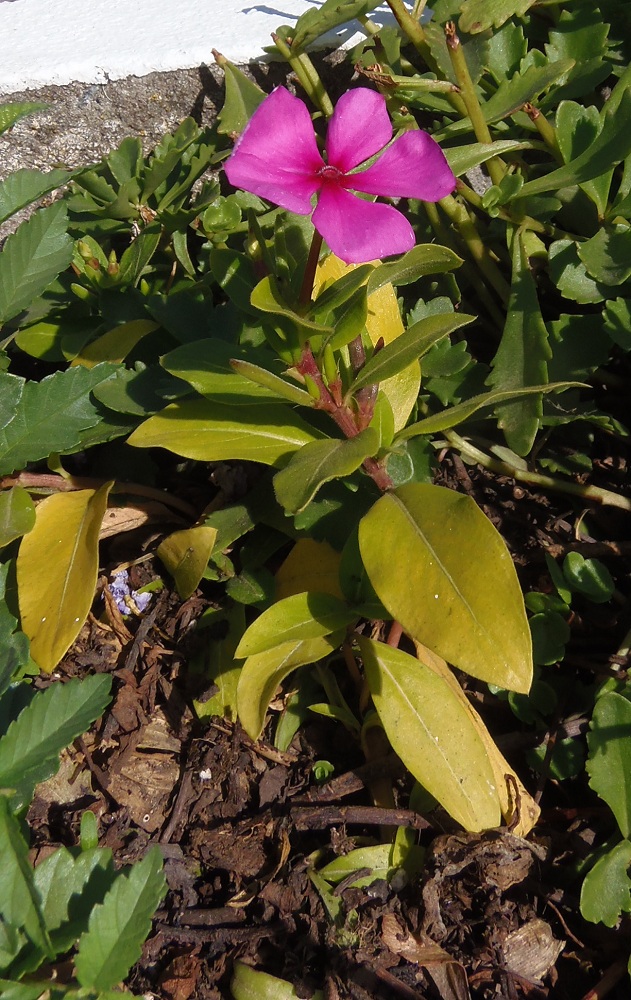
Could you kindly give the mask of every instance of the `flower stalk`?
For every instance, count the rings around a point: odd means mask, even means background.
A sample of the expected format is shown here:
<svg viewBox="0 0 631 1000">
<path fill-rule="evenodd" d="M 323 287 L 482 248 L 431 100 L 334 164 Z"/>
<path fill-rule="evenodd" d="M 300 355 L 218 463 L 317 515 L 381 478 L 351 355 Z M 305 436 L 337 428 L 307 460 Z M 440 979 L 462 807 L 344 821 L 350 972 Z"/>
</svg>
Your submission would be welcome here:
<svg viewBox="0 0 631 1000">
<path fill-rule="evenodd" d="M 315 106 L 328 118 L 332 116 L 334 108 L 322 81 L 307 53 L 296 54 L 292 52 L 290 41 L 283 39 L 278 33 L 273 33 L 272 38 L 276 46 L 292 68 L 305 92 Z"/>
</svg>

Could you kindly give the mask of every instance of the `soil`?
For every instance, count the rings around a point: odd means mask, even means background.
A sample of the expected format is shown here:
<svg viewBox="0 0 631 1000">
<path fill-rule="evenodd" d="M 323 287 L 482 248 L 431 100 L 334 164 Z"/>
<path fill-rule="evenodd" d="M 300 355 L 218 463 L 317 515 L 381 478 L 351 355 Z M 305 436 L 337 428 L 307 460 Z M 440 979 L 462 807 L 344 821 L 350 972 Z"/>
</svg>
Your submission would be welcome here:
<svg viewBox="0 0 631 1000">
<path fill-rule="evenodd" d="M 135 994 L 167 1000 L 216 1000 L 231 997 L 229 986 L 235 959 L 292 982 L 299 997 L 309 998 L 318 987 L 327 1000 L 404 998 L 570 1000 L 627 997 L 628 924 L 615 931 L 585 922 L 579 914 L 577 866 L 611 830 L 611 814 L 588 787 L 584 771 L 562 782 L 529 769 L 524 756 L 537 742 L 549 748 L 568 736 L 583 744 L 589 721 L 570 692 L 546 731 L 519 722 L 507 706 L 482 686 L 461 678 L 500 747 L 542 806 L 542 818 L 527 841 L 502 828 L 479 835 L 462 833 L 440 809 L 420 815 L 407 809 L 411 780 L 391 754 L 368 765 L 343 728 L 317 715 L 300 730 L 286 753 L 273 748 L 271 726 L 256 744 L 236 725 L 219 718 L 197 720 L 191 708 L 192 697 L 203 702 L 211 692 L 205 673 L 194 670 L 205 639 L 195 624 L 216 595 L 207 584 L 185 602 L 163 590 L 145 615 L 122 619 L 110 602 L 108 614 L 98 602 L 80 637 L 57 672 L 62 678 L 107 670 L 115 679 L 115 697 L 106 715 L 63 756 L 59 775 L 39 788 L 28 816 L 35 862 L 59 844 L 76 845 L 82 811 L 89 809 L 97 816 L 101 844 L 112 848 L 117 864 L 133 863 L 154 843 L 162 848 L 169 891 L 128 984 Z M 473 496 L 507 539 L 525 589 L 537 588 L 545 578 L 544 552 L 559 555 L 577 547 L 604 560 L 620 584 L 629 573 L 631 552 L 620 511 L 596 510 L 604 542 L 576 542 L 574 532 L 581 513 L 566 498 L 536 493 L 444 454 L 437 481 Z M 341 882 L 325 905 L 308 871 L 362 843 L 380 843 L 380 829 L 413 826 L 427 854 L 422 871 L 360 888 Z M 627 676 L 615 652 L 626 630 L 627 602 L 577 605 L 565 667 L 575 671 L 577 688 L 609 675 Z M 598 484 L 618 488 L 626 457 L 603 454 L 596 462 Z M 137 539 L 127 532 L 104 542 L 104 563 L 137 555 Z M 394 790 L 395 808 L 385 811 L 374 807 L 368 787 L 377 778 L 388 778 Z M 323 757 L 334 765 L 333 777 L 319 786 L 312 765 Z M 134 587 L 152 577 L 152 563 L 143 563 L 131 569 Z"/>
</svg>

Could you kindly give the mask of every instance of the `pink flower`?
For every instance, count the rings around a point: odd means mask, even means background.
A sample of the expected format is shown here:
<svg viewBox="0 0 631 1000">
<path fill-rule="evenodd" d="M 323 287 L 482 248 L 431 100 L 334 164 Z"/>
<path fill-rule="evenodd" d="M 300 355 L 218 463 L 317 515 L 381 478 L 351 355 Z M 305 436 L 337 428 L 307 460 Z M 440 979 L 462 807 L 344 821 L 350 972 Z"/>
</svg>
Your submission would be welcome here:
<svg viewBox="0 0 631 1000">
<path fill-rule="evenodd" d="M 305 215 L 313 213 L 313 224 L 333 252 L 346 263 L 360 263 L 409 250 L 415 243 L 414 231 L 405 216 L 392 206 L 370 202 L 354 196 L 353 191 L 388 197 L 402 197 L 434 202 L 451 193 L 457 182 L 438 144 L 426 133 L 418 130 L 403 132 L 369 168 L 354 173 L 356 168 L 384 148 L 393 136 L 384 96 L 363 87 L 349 91 L 340 98 L 328 126 L 325 162 L 317 147 L 313 125 L 306 104 L 279 86 L 258 107 L 236 144 L 225 168 L 230 183 L 295 213 Z M 319 201 L 313 210 L 312 199 L 317 192 Z"/>
</svg>

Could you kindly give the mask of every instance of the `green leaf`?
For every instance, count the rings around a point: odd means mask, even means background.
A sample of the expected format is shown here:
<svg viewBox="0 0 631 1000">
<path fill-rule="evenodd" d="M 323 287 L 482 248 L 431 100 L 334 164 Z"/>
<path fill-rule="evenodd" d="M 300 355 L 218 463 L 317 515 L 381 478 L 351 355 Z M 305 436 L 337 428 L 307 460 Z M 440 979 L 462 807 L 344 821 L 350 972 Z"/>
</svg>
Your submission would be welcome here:
<svg viewBox="0 0 631 1000">
<path fill-rule="evenodd" d="M 29 803 L 36 785 L 50 777 L 59 768 L 59 753 L 87 729 L 103 712 L 110 700 L 111 677 L 107 675 L 94 675 L 81 680 L 74 679 L 66 683 L 55 683 L 45 690 L 37 693 L 11 724 L 0 742 L 0 787 L 15 790 L 10 800 L 13 809 L 17 811 Z"/>
<path fill-rule="evenodd" d="M 39 102 L 13 102 L 0 105 L 0 134 L 4 133 L 21 119 L 46 109 L 49 105 Z"/>
<path fill-rule="evenodd" d="M 71 262 L 73 253 L 73 241 L 67 233 L 67 208 L 60 200 L 49 207 L 38 210 L 7 239 L 0 257 L 0 324 L 5 323 L 31 304 Z"/>
<path fill-rule="evenodd" d="M 14 418 L 22 397 L 26 379 L 3 371 L 0 374 L 0 429 L 6 428 L 7 426 Z"/>
<path fill-rule="evenodd" d="M 155 552 L 174 578 L 178 595 L 186 601 L 195 591 L 201 580 L 213 550 L 217 535 L 217 529 L 204 525 L 174 532 L 162 541 Z"/>
<path fill-rule="evenodd" d="M 499 391 L 513 391 L 544 384 L 548 381 L 547 362 L 552 355 L 548 344 L 548 333 L 541 315 L 535 282 L 530 269 L 528 258 L 521 233 L 513 234 L 511 292 L 507 310 L 507 317 L 499 348 L 493 360 L 489 383 Z M 496 409 L 499 428 L 503 430 L 508 447 L 521 456 L 527 455 L 531 449 L 538 430 L 543 409 L 541 395 L 528 395 L 499 405 Z"/>
<path fill-rule="evenodd" d="M 428 351 L 431 346 L 461 327 L 474 321 L 474 316 L 449 312 L 428 316 L 418 321 L 375 354 L 361 370 L 351 386 L 353 392 L 365 386 L 381 382 L 397 374 Z"/>
<path fill-rule="evenodd" d="M 520 197 L 528 197 L 575 184 L 580 184 L 598 177 L 626 158 L 631 152 L 631 89 L 626 89 L 623 94 L 618 107 L 612 111 L 605 105 L 602 130 L 590 147 L 569 163 L 541 177 L 526 183 L 521 190 Z"/>
<path fill-rule="evenodd" d="M 418 244 L 397 260 L 377 265 L 373 270 L 368 280 L 368 295 L 385 285 L 390 284 L 397 286 L 409 284 L 426 275 L 445 273 L 458 267 L 462 264 L 463 260 L 449 248 L 434 244 Z"/>
<path fill-rule="evenodd" d="M 323 35 L 355 19 L 359 16 L 368 12 L 375 6 L 372 0 L 327 0 L 318 7 L 309 9 L 299 17 L 292 33 L 292 52 L 298 53 L 303 51 L 316 40 Z"/>
<path fill-rule="evenodd" d="M 60 169 L 52 170 L 46 173 L 33 169 L 24 168 L 13 172 L 0 182 L 0 224 L 26 206 L 38 200 L 46 194 L 66 184 L 73 177 L 74 172 Z"/>
<path fill-rule="evenodd" d="M 321 438 L 320 434 L 312 428 L 288 407 L 271 403 L 244 407 L 196 399 L 173 404 L 140 425 L 128 439 L 128 444 L 138 448 L 161 447 L 185 457 L 207 462 L 236 459 L 256 461 L 270 465 L 282 465 L 297 448 Z"/>
<path fill-rule="evenodd" d="M 284 642 L 270 649 L 247 658 L 242 668 L 238 684 L 237 695 L 239 719 L 247 734 L 254 740 L 258 739 L 263 729 L 267 710 L 277 689 L 286 676 L 298 667 L 308 663 L 314 663 L 329 655 L 338 648 L 344 637 L 344 630 L 329 636 L 291 642 Z"/>
<path fill-rule="evenodd" d="M 601 302 L 609 292 L 606 286 L 601 285 L 587 273 L 587 269 L 578 256 L 578 242 L 568 239 L 562 239 L 552 243 L 549 249 L 549 274 L 550 278 L 564 297 L 582 304 Z"/>
<path fill-rule="evenodd" d="M 586 106 L 570 101 L 562 101 L 558 106 L 556 114 L 556 135 L 559 148 L 566 164 L 577 158 L 581 154 L 588 150 L 602 130 L 602 120 L 597 108 L 592 105 Z M 601 218 L 605 214 L 610 185 L 613 172 L 613 168 L 596 178 L 586 182 L 580 186 L 595 204 Z"/>
<path fill-rule="evenodd" d="M 332 480 L 347 477 L 360 467 L 363 461 L 370 456 L 375 454 L 379 447 L 379 434 L 374 428 L 369 427 L 353 438 L 345 440 L 331 439 L 313 442 L 296 451 L 285 468 L 274 477 L 274 489 L 278 501 L 287 513 L 296 514 L 304 510 L 324 484 Z"/>
<path fill-rule="evenodd" d="M 310 320 L 295 312 L 284 300 L 275 278 L 269 275 L 259 282 L 252 292 L 250 298 L 251 305 L 262 312 L 282 317 L 290 321 L 300 334 L 306 339 L 314 335 L 330 336 L 333 332 L 332 327 Z"/>
<path fill-rule="evenodd" d="M 532 680 L 531 638 L 518 579 L 503 539 L 471 498 L 437 486 L 418 483 L 404 486 L 380 498 L 359 524 L 359 541 L 362 560 L 379 599 L 408 634 L 454 665 L 486 682 L 527 694 Z"/>
<path fill-rule="evenodd" d="M 577 245 L 578 256 L 586 267 L 589 274 L 597 281 L 609 286 L 621 284 L 631 276 L 631 226 L 619 224 L 601 228 L 591 239 Z"/>
<path fill-rule="evenodd" d="M 0 795 L 0 917 L 9 924 L 23 931 L 32 943 L 43 952 L 52 957 L 49 938 L 44 923 L 40 906 L 40 899 L 33 881 L 33 871 L 28 858 L 28 847 L 19 824 L 13 815 L 8 799 L 4 795 Z"/>
<path fill-rule="evenodd" d="M 90 369 L 101 363 L 108 362 L 112 364 L 120 364 L 144 337 L 158 329 L 159 325 L 153 320 L 143 318 L 130 320 L 114 327 L 90 342 L 79 351 L 72 363 L 71 368 L 79 366 Z"/>
<path fill-rule="evenodd" d="M 590 778 L 590 786 L 611 808 L 623 836 L 628 837 L 631 832 L 631 738 L 631 702 L 622 695 L 615 692 L 606 692 L 596 702 L 588 736 L 589 757 L 586 767 Z"/>
<path fill-rule="evenodd" d="M 261 614 L 249 627 L 243 636 L 235 653 L 236 658 L 243 658 L 269 650 L 279 645 L 279 638 L 284 643 L 313 639 L 330 634 L 352 623 L 357 617 L 342 600 L 326 593 L 307 592 L 290 596 L 277 602 Z"/>
<path fill-rule="evenodd" d="M 224 104 L 217 117 L 218 122 L 217 131 L 221 134 L 241 134 L 255 110 L 265 98 L 265 92 L 254 82 L 228 60 L 217 52 L 213 51 L 217 64 L 224 70 L 225 88 L 225 99 Z"/>
<path fill-rule="evenodd" d="M 62 846 L 38 864 L 34 872 L 34 884 L 41 898 L 41 908 L 45 924 L 51 936 L 52 944 L 56 954 L 61 954 L 73 946 L 80 935 L 86 929 L 92 908 L 101 902 L 117 876 L 114 869 L 111 849 L 97 847 L 83 851 L 75 856 L 67 849 Z M 83 816 L 95 814 L 87 812 Z"/>
<path fill-rule="evenodd" d="M 170 352 L 161 359 L 162 366 L 173 375 L 187 382 L 200 394 L 218 402 L 237 404 L 241 406 L 268 401 L 278 403 L 279 392 L 271 390 L 267 385 L 256 384 L 239 373 L 238 363 L 265 362 L 269 357 L 269 353 L 240 347 L 214 338 L 183 345 Z M 296 388 L 311 404 L 311 399 L 305 391 Z M 279 377 L 270 374 L 270 378 L 282 381 Z M 291 384 L 287 383 L 288 391 L 292 389 Z"/>
<path fill-rule="evenodd" d="M 465 0 L 461 7 L 461 15 L 458 22 L 460 30 L 467 33 L 476 33 L 484 31 L 492 27 L 499 28 L 511 17 L 522 17 L 535 4 L 537 0 Z"/>
<path fill-rule="evenodd" d="M 41 669 L 51 673 L 80 632 L 91 608 L 97 579 L 99 559 L 98 542 L 109 493 L 113 483 L 109 482 L 99 489 L 53 494 L 37 504 L 35 527 L 22 540 L 17 559 L 18 594 L 22 627 L 31 642 L 31 655 Z"/>
<path fill-rule="evenodd" d="M 297 405 L 313 407 L 313 400 L 306 391 L 267 370 L 249 362 L 236 359 L 231 359 L 230 363 L 232 368 L 237 374 L 261 387 L 270 391 L 277 398 L 284 398 Z"/>
<path fill-rule="evenodd" d="M 211 630 L 209 638 L 205 638 L 203 649 L 203 663 L 200 667 L 204 674 L 217 690 L 211 697 L 203 701 L 194 701 L 195 710 L 199 718 L 213 716 L 226 717 L 235 723 L 237 719 L 237 688 L 241 667 L 235 659 L 235 651 L 240 638 L 245 630 L 245 614 L 243 605 L 235 604 L 229 607 L 206 612 L 198 624 L 198 628 L 205 628 L 207 624 Z"/>
<path fill-rule="evenodd" d="M 615 927 L 622 913 L 631 913 L 631 880 L 628 873 L 631 862 L 631 843 L 625 839 L 597 861 L 586 877 L 581 888 L 580 905 L 581 914 L 586 919 L 595 923 L 601 922 L 609 927 Z"/>
<path fill-rule="evenodd" d="M 269 974 L 256 970 L 245 963 L 238 960 L 234 963 L 233 977 L 230 984 L 231 994 L 234 1000 L 297 1000 L 304 992 L 298 993 L 290 983 Z M 324 1000 L 324 993 L 320 990 L 316 990 L 309 994 L 313 1000 Z"/>
<path fill-rule="evenodd" d="M 490 143 L 473 143 L 463 146 L 444 149 L 445 156 L 451 169 L 455 176 L 459 177 L 492 158 L 496 156 L 501 156 L 524 149 L 531 148 L 531 143 L 512 140 L 500 140 Z"/>
<path fill-rule="evenodd" d="M 571 552 L 566 555 L 563 565 L 563 575 L 572 588 L 587 597 L 594 603 L 604 603 L 610 600 L 615 591 L 615 583 L 607 567 L 599 560 L 592 558 L 586 558 L 578 552 Z"/>
<path fill-rule="evenodd" d="M 361 636 L 358 640 L 367 680 L 374 703 L 390 743 L 412 775 L 440 802 L 453 818 L 467 830 L 478 831 L 498 826 L 501 818 L 500 807 L 493 771 L 486 749 L 467 711 L 442 678 L 422 662 L 409 654 Z"/>
<path fill-rule="evenodd" d="M 530 65 L 522 72 L 517 73 L 502 82 L 494 94 L 482 106 L 485 120 L 490 124 L 511 116 L 521 109 L 525 103 L 532 102 L 544 91 L 569 71 L 574 65 L 574 59 L 561 59 L 552 62 L 544 61 L 542 66 Z"/>
<path fill-rule="evenodd" d="M 326 320 L 332 311 L 350 299 L 355 292 L 365 284 L 374 270 L 373 264 L 363 264 L 349 270 L 336 280 L 332 282 L 327 282 L 324 288 L 318 294 L 312 307 L 313 314 L 317 317 Z"/>
<path fill-rule="evenodd" d="M 10 489 L 0 493 L 0 548 L 29 532 L 35 524 L 35 509 L 29 493 L 21 487 L 15 486 Z"/>
<path fill-rule="evenodd" d="M 378 879 L 386 879 L 390 877 L 394 870 L 391 860 L 392 850 L 392 845 L 387 843 L 358 848 L 336 858 L 331 862 L 318 870 L 320 876 L 335 885 L 348 878 L 361 869 L 369 868 L 370 874 L 361 876 L 354 882 L 349 883 L 348 887 L 360 887 L 368 885 Z"/>
<path fill-rule="evenodd" d="M 150 849 L 143 860 L 132 867 L 128 874 L 121 874 L 105 897 L 103 903 L 92 910 L 88 930 L 80 938 L 75 964 L 77 978 L 82 986 L 100 990 L 111 989 L 124 979 L 131 967 L 141 955 L 142 945 L 150 930 L 152 916 L 167 890 L 160 849 L 156 846 Z"/>
<path fill-rule="evenodd" d="M 91 399 L 91 390 L 102 381 L 111 377 L 115 369 L 110 365 L 100 365 L 90 370 L 79 367 L 56 372 L 39 382 L 26 382 L 12 420 L 0 428 L 0 475 L 7 474 L 33 461 L 48 457 L 52 453 L 70 453 L 81 444 L 81 431 L 97 425 L 101 414 Z M 0 377 L 0 391 L 3 391 L 5 378 L 12 378 L 2 373 Z"/>
</svg>

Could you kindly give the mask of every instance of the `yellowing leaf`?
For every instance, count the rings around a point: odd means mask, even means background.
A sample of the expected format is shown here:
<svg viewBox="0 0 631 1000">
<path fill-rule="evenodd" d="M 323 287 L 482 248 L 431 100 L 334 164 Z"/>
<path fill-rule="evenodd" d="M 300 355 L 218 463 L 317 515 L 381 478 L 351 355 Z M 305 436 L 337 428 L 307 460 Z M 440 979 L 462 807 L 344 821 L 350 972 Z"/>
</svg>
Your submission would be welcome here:
<svg viewBox="0 0 631 1000">
<path fill-rule="evenodd" d="M 162 447 L 182 456 L 201 461 L 218 461 L 236 459 L 256 461 L 270 465 L 282 465 L 291 454 L 303 445 L 322 438 L 320 434 L 312 428 L 288 407 L 271 403 L 244 407 L 202 399 L 192 399 L 172 404 L 140 425 L 130 436 L 127 443 L 136 447 Z"/>
<path fill-rule="evenodd" d="M 298 540 L 276 573 L 276 601 L 292 595 L 310 591 L 331 594 L 342 599 L 343 595 L 339 583 L 339 568 L 341 555 L 326 542 L 306 538 Z"/>
<path fill-rule="evenodd" d="M 374 703 L 391 745 L 411 773 L 444 807 L 457 822 L 469 831 L 478 831 L 499 826 L 501 815 L 494 775 L 485 746 L 469 714 L 444 679 L 423 663 L 406 653 L 380 642 L 360 637 L 359 644 L 367 680 Z"/>
<path fill-rule="evenodd" d="M 174 532 L 161 543 L 156 551 L 158 556 L 174 578 L 177 590 L 181 598 L 186 599 L 191 596 L 196 589 L 206 568 L 214 546 L 218 529 L 204 525 Z"/>
<path fill-rule="evenodd" d="M 121 363 L 141 339 L 158 328 L 159 324 L 154 321 L 145 319 L 138 319 L 129 321 L 113 328 L 84 347 L 71 363 L 71 367 L 78 365 L 90 368 L 101 362 Z"/>
<path fill-rule="evenodd" d="M 501 536 L 470 498 L 438 486 L 417 483 L 402 487 L 381 497 L 359 524 L 359 541 L 362 560 L 378 597 L 394 619 L 400 622 L 407 633 L 449 662 L 479 679 L 526 694 L 532 681 L 532 645 L 522 594 L 510 554 Z"/>
<path fill-rule="evenodd" d="M 311 639 L 326 635 L 345 627 L 355 621 L 357 616 L 350 612 L 345 602 L 329 594 L 311 592 L 293 595 L 275 603 L 264 611 L 249 627 L 243 636 L 235 654 L 239 658 L 244 658 L 278 646 L 280 641 L 284 643 Z"/>
<path fill-rule="evenodd" d="M 55 494 L 37 504 L 35 527 L 22 540 L 17 559 L 17 582 L 22 631 L 29 637 L 32 657 L 45 672 L 52 672 L 77 636 L 88 615 L 93 600 L 98 568 L 98 537 L 112 483 L 107 483 L 99 489 Z"/>
<path fill-rule="evenodd" d="M 508 825 L 513 824 L 519 809 L 517 821 L 510 831 L 516 836 L 526 837 L 535 825 L 540 814 L 540 808 L 500 752 L 479 715 L 467 698 L 445 661 L 420 643 L 414 642 L 418 658 L 427 666 L 443 678 L 459 701 L 466 710 L 486 749 L 493 772 L 502 816 Z"/>
<path fill-rule="evenodd" d="M 288 674 L 303 664 L 316 662 L 334 651 L 343 640 L 344 630 L 332 635 L 306 640 L 282 643 L 261 653 L 248 657 L 243 666 L 237 689 L 237 698 L 239 718 L 244 729 L 252 739 L 257 740 L 263 728 L 268 707 L 278 687 Z"/>
<path fill-rule="evenodd" d="M 385 344 L 389 344 L 404 332 L 404 327 L 401 317 L 395 291 L 391 282 L 383 285 L 368 295 L 368 313 L 366 321 L 366 329 L 374 346 L 382 337 Z M 395 433 L 405 426 L 419 393 L 421 378 L 420 362 L 414 361 L 406 368 L 391 378 L 384 380 L 380 385 L 380 389 L 388 399 L 394 415 Z M 331 253 L 318 267 L 314 284 L 314 294 L 317 294 L 324 285 L 336 280 L 357 265 L 346 265 Z"/>
</svg>

